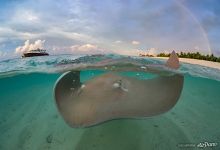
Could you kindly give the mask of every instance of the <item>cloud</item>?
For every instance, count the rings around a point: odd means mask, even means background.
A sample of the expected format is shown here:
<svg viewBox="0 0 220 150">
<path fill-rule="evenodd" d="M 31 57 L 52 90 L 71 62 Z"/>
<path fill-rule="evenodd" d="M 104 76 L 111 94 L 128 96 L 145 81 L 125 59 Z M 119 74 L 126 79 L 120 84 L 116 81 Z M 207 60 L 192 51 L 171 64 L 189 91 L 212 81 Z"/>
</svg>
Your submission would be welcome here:
<svg viewBox="0 0 220 150">
<path fill-rule="evenodd" d="M 87 44 L 83 45 L 77 45 L 71 46 L 71 50 L 74 51 L 83 52 L 87 52 L 96 51 L 97 50 L 97 46 L 95 45 L 90 44 Z"/>
<path fill-rule="evenodd" d="M 101 49 L 114 51 L 118 53 L 136 53 L 136 49 L 132 52 L 132 48 L 146 49 L 150 47 L 156 47 L 159 49 L 193 49 L 195 45 L 200 45 L 198 46 L 206 52 L 209 47 L 206 37 L 204 38 L 205 33 L 201 32 L 200 26 L 185 9 L 176 4 L 175 0 L 170 0 L 166 1 L 160 0 L 156 1 L 150 0 L 140 0 L 137 2 L 132 0 L 126 1 L 117 0 L 107 1 L 95 0 L 91 2 L 90 1 L 66 0 L 55 2 L 52 0 L 38 0 L 38 4 L 33 0 L 22 0 L 21 2 L 13 1 L 13 5 L 0 6 L 0 42 L 7 45 L 4 50 L 14 54 L 14 49 L 22 42 L 27 39 L 33 40 L 40 39 L 45 39 L 49 50 L 56 46 L 57 50 L 51 52 L 61 53 L 63 48 L 68 53 L 72 50 L 87 53 L 81 49 L 86 49 L 93 52 Z M 210 38 L 211 42 L 215 44 L 216 49 L 220 47 L 219 41 L 215 40 L 219 32 L 214 30 L 218 25 L 216 22 L 219 11 L 212 13 L 206 13 L 203 17 L 207 27 L 214 27 L 212 36 L 209 32 L 208 34 L 214 38 Z M 196 11 L 200 14 L 207 9 L 203 2 L 199 3 L 196 0 L 195 7 L 192 11 Z M 100 46 L 95 48 L 83 45 L 85 43 L 91 43 Z M 20 45 L 17 53 L 27 50 Z M 197 4 L 202 5 L 201 11 L 197 9 Z M 12 45 L 12 41 L 17 44 Z M 204 24 L 202 18 L 200 21 Z M 189 4 L 194 3 L 190 1 Z M 7 0 L 5 3 L 9 3 Z"/>
<path fill-rule="evenodd" d="M 45 41 L 46 40 L 36 40 L 33 44 L 29 42 L 31 41 L 27 40 L 26 40 L 23 46 L 20 46 L 15 49 L 15 53 L 21 53 L 32 50 L 36 49 L 40 48 L 38 49 L 43 49 Z"/>
<path fill-rule="evenodd" d="M 97 42 L 97 40 L 91 36 L 90 35 L 79 32 L 76 32 L 66 31 L 61 28 L 56 27 L 52 27 L 48 30 L 48 34 L 54 37 L 58 36 L 61 37 L 65 38 L 66 39 L 71 39 L 75 41 L 83 42 L 83 43 L 87 41 L 88 42 Z"/>
<path fill-rule="evenodd" d="M 132 44 L 135 45 L 139 45 L 141 43 L 138 41 L 132 41 Z"/>
<path fill-rule="evenodd" d="M 118 49 L 116 50 L 112 50 L 112 53 L 114 53 L 122 55 L 135 56 L 139 55 L 142 51 L 137 49 Z"/>
<path fill-rule="evenodd" d="M 107 51 L 105 51 L 96 45 L 90 44 L 84 44 L 80 45 L 76 44 L 78 45 L 74 45 L 67 47 L 54 47 L 53 50 L 55 53 L 64 53 L 79 54 L 102 54 Z"/>
<path fill-rule="evenodd" d="M 13 16 L 12 15 L 11 21 L 13 22 L 28 23 L 32 22 L 35 23 L 39 21 L 40 19 L 38 15 L 34 11 L 29 9 L 30 10 L 26 9 L 17 9 Z"/>
<path fill-rule="evenodd" d="M 151 48 L 148 50 L 148 54 L 151 55 L 155 56 L 158 52 L 156 49 L 157 48 Z"/>
<path fill-rule="evenodd" d="M 85 44 L 83 45 L 77 45 L 71 46 L 71 52 L 77 54 L 102 54 L 108 51 L 106 49 L 105 51 L 96 45 L 90 44 Z"/>
<path fill-rule="evenodd" d="M 16 42 L 20 41 L 18 42 L 28 39 L 38 39 L 40 35 L 41 34 L 36 33 L 24 32 L 20 32 L 20 31 L 16 29 L 16 30 L 12 28 L 8 27 L 3 27 L 5 26 L 1 27 L 0 25 L 0 33 L 1 37 L 0 38 L 0 42 L 4 43 L 8 43 L 10 41 Z"/>
<path fill-rule="evenodd" d="M 117 44 L 119 44 L 123 42 L 119 40 L 118 40 L 114 42 Z"/>
<path fill-rule="evenodd" d="M 165 51 L 157 49 L 158 48 L 150 48 L 146 50 L 141 50 L 140 49 L 139 54 L 144 54 L 147 55 L 145 54 L 150 55 L 156 56 L 158 53 L 165 52 L 166 53 Z M 167 54 L 169 52 L 171 51 L 167 51 Z"/>
</svg>

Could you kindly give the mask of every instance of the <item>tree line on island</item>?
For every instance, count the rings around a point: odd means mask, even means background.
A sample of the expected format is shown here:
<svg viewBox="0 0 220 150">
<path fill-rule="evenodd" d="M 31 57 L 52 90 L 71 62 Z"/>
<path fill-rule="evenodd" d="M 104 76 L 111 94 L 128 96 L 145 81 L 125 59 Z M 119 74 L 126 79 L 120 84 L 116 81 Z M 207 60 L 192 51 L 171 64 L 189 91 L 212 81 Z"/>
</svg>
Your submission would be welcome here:
<svg viewBox="0 0 220 150">
<path fill-rule="evenodd" d="M 217 57 L 212 54 L 210 55 L 203 55 L 198 52 L 190 52 L 184 53 L 186 52 L 181 52 L 179 53 L 175 53 L 179 56 L 178 57 L 182 58 L 186 58 L 197 59 L 211 61 L 216 62 L 220 62 L 220 57 Z M 170 55 L 170 53 L 166 54 L 167 53 L 160 53 L 156 56 L 159 57 L 169 57 Z"/>
</svg>

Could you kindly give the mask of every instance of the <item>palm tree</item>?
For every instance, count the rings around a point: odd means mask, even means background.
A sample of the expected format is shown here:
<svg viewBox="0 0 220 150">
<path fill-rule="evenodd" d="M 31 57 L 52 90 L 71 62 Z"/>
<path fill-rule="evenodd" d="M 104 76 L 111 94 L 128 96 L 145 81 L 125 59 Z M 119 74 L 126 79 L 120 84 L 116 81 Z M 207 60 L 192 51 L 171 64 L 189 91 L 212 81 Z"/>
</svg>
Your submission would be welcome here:
<svg viewBox="0 0 220 150">
<path fill-rule="evenodd" d="M 203 55 L 198 52 L 195 53 L 191 52 L 193 53 L 188 52 L 186 53 L 181 51 L 180 53 L 177 53 L 178 57 L 183 58 L 187 58 L 198 59 L 205 60 L 209 61 L 220 62 L 220 57 L 217 57 L 212 54 L 210 55 Z M 170 56 L 170 52 L 169 54 L 164 53 L 160 53 L 156 56 L 161 57 L 168 57 Z"/>
</svg>

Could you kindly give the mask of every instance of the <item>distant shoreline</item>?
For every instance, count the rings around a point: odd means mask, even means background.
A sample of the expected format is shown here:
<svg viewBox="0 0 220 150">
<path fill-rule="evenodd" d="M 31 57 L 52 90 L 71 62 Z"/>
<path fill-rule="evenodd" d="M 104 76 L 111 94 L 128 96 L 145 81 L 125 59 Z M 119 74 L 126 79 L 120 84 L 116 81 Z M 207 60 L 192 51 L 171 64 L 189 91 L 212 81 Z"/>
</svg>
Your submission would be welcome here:
<svg viewBox="0 0 220 150">
<path fill-rule="evenodd" d="M 183 58 L 179 58 L 179 60 L 180 62 L 192 64 L 199 65 L 212 68 L 217 69 L 219 69 L 220 71 L 220 64 L 219 62 L 215 62 L 203 60 L 195 59 Z M 168 59 L 168 57 L 154 57 L 152 58 L 161 59 Z"/>
</svg>

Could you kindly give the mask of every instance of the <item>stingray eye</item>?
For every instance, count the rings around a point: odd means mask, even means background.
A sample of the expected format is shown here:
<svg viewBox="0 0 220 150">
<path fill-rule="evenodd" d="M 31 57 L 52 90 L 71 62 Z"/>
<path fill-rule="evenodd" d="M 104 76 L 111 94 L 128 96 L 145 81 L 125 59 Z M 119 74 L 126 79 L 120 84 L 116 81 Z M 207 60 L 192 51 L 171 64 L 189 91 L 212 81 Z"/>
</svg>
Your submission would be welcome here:
<svg viewBox="0 0 220 150">
<path fill-rule="evenodd" d="M 117 82 L 116 81 L 113 85 L 114 88 L 119 88 L 120 86 L 121 85 Z"/>
<path fill-rule="evenodd" d="M 81 90 L 82 89 L 86 87 L 85 84 L 82 84 L 81 86 Z"/>
<path fill-rule="evenodd" d="M 119 81 L 118 79 L 115 83 L 114 81 L 113 87 L 116 88 L 122 87 L 122 80 L 120 79 Z"/>
<path fill-rule="evenodd" d="M 127 87 L 126 89 L 122 82 L 122 80 L 120 80 L 116 81 L 113 85 L 113 88 L 119 88 L 124 91 L 127 92 L 128 92 L 128 91 Z"/>
</svg>

